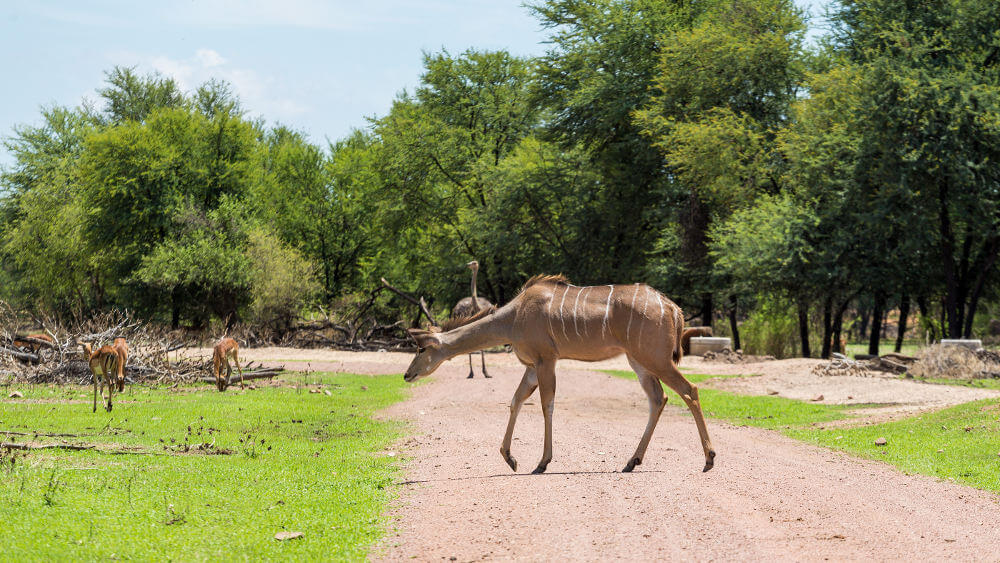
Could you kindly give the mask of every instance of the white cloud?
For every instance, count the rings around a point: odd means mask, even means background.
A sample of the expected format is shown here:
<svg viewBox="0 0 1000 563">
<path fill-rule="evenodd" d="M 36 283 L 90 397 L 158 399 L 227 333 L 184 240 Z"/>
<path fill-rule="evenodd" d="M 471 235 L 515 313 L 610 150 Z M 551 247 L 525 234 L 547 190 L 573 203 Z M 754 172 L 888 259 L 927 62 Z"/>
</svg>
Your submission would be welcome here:
<svg viewBox="0 0 1000 563">
<path fill-rule="evenodd" d="M 195 54 L 195 59 L 201 63 L 205 67 L 209 68 L 222 65 L 226 62 L 226 59 L 222 57 L 219 53 L 211 49 L 198 49 Z"/>
<path fill-rule="evenodd" d="M 271 121 L 289 120 L 308 112 L 312 108 L 281 91 L 282 82 L 268 76 L 263 76 L 255 70 L 237 67 L 214 49 L 203 48 L 198 50 L 189 58 L 177 59 L 165 56 L 145 57 L 130 56 L 138 59 L 140 66 L 147 66 L 156 71 L 175 80 L 182 90 L 191 91 L 213 78 L 228 82 L 239 97 L 245 109 L 252 114 L 261 116 Z"/>
</svg>

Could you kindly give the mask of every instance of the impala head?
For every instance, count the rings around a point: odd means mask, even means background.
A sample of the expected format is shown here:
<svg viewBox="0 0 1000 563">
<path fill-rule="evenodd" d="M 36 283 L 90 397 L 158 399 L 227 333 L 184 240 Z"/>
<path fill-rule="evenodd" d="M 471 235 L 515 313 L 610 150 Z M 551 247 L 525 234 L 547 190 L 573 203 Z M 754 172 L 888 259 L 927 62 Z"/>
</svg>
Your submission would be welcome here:
<svg viewBox="0 0 1000 563">
<path fill-rule="evenodd" d="M 89 361 L 89 360 L 92 355 L 92 349 L 90 344 L 88 343 L 82 343 L 82 347 L 84 355 L 84 359 L 85 361 Z"/>
<path fill-rule="evenodd" d="M 404 375 L 404 380 L 410 382 L 434 372 L 447 358 L 441 350 L 441 343 L 437 333 L 418 329 L 409 329 L 409 333 L 418 346 L 417 354 L 407 369 Z"/>
</svg>

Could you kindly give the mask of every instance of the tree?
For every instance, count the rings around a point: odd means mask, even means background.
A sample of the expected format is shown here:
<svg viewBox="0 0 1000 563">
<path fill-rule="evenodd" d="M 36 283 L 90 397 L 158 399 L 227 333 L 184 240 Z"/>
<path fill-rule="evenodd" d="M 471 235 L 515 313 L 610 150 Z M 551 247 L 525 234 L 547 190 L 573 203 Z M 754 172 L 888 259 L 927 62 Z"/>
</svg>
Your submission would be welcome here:
<svg viewBox="0 0 1000 563">
<path fill-rule="evenodd" d="M 837 15 L 837 45 L 844 55 L 857 63 L 863 74 L 863 103 L 859 111 L 863 137 L 855 174 L 865 202 L 872 201 L 873 219 L 896 227 L 885 236 L 891 242 L 910 242 L 914 233 L 928 236 L 920 245 L 927 260 L 919 266 L 925 272 L 941 273 L 948 335 L 970 337 L 976 310 L 982 298 L 996 282 L 996 266 L 1000 251 L 1000 204 L 997 188 L 1000 172 L 993 164 L 1000 155 L 1000 75 L 996 35 L 1000 19 L 995 3 L 984 0 L 937 0 L 928 4 L 887 0 L 849 1 L 844 1 Z"/>
</svg>

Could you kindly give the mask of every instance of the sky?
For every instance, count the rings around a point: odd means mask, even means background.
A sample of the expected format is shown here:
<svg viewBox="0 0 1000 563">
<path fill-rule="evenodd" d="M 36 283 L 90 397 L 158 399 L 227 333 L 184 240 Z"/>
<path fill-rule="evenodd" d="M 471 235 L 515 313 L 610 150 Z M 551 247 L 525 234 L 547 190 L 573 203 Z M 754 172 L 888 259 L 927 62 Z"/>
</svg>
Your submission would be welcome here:
<svg viewBox="0 0 1000 563">
<path fill-rule="evenodd" d="M 96 100 L 107 71 L 117 65 L 133 67 L 141 74 L 157 72 L 174 78 L 183 90 L 191 91 L 212 77 L 230 82 L 251 117 L 263 117 L 270 124 L 280 123 L 305 133 L 313 143 L 326 144 L 367 125 L 366 118 L 385 115 L 399 92 L 415 89 L 422 71 L 422 53 L 446 50 L 455 56 L 470 48 L 485 50 L 505 49 L 518 56 L 544 55 L 547 32 L 518 0 L 274 0 L 48 1 L 3 0 L 0 4 L 0 65 L 6 77 L 0 96 L 0 137 L 8 138 L 17 124 L 38 125 L 41 107 L 78 105 L 85 99 Z M 827 0 L 795 0 L 810 13 L 820 15 Z M 0 146 L 0 167 L 14 163 L 8 151 Z"/>
</svg>

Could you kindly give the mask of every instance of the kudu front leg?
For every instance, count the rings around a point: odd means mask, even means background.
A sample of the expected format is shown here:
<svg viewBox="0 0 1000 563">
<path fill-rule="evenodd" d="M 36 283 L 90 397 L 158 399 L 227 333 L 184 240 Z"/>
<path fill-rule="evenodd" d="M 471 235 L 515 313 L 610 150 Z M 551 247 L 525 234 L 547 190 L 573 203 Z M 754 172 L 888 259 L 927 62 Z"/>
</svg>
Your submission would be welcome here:
<svg viewBox="0 0 1000 563">
<path fill-rule="evenodd" d="M 552 421 L 554 406 L 554 398 L 556 385 L 554 367 L 554 362 L 545 362 L 536 367 L 541 404 L 544 420 L 544 438 L 543 455 L 537 467 L 533 470 L 532 474 L 539 474 L 544 472 L 553 455 L 552 438 Z"/>
<path fill-rule="evenodd" d="M 502 456 L 512 470 L 517 471 L 517 463 L 510 453 L 510 449 L 514 428 L 519 411 L 523 403 L 534 391 L 538 385 L 534 368 L 528 367 L 525 372 L 520 383 L 513 396 L 510 405 L 510 413 L 507 427 L 503 441 L 500 450 Z"/>
</svg>

